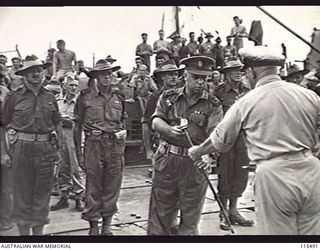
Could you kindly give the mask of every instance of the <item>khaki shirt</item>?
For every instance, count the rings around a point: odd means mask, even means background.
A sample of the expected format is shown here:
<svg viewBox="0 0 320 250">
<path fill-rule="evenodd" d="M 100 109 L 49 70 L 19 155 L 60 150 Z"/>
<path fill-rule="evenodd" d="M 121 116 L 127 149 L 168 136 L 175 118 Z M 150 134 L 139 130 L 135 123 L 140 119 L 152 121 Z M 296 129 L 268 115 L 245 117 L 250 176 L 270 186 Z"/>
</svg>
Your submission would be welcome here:
<svg viewBox="0 0 320 250">
<path fill-rule="evenodd" d="M 155 111 L 151 118 L 159 117 L 172 126 L 179 125 L 180 120 L 176 118 L 187 118 L 189 122 L 188 131 L 192 139 L 195 144 L 200 144 L 207 138 L 210 133 L 222 119 L 223 113 L 220 101 L 218 99 L 209 96 L 208 92 L 204 91 L 202 95 L 195 104 L 189 105 L 188 98 L 185 93 L 185 87 L 176 89 L 165 91 L 160 97 Z M 184 147 L 190 147 L 190 144 L 183 134 L 179 140 L 161 135 L 161 138 L 174 145 Z"/>
<path fill-rule="evenodd" d="M 105 132 L 112 133 L 117 132 L 125 128 L 124 124 L 124 120 L 126 117 L 122 96 L 118 94 L 116 90 L 112 89 L 110 95 L 106 96 L 101 92 L 98 89 L 96 85 L 92 86 L 94 87 L 83 90 L 77 99 L 74 110 L 75 122 L 78 122 L 82 124 L 85 130 L 100 130 Z"/>
<path fill-rule="evenodd" d="M 240 132 L 244 133 L 246 143 L 248 150 L 248 154 L 251 161 L 266 160 L 290 152 L 298 152 L 307 149 L 316 151 L 319 146 L 318 134 L 320 114 L 320 99 L 317 94 L 300 86 L 283 81 L 276 75 L 270 75 L 259 80 L 255 89 L 250 91 L 232 106 L 226 114 L 222 121 L 210 135 L 213 145 L 218 151 L 225 152 L 233 145 Z"/>
</svg>

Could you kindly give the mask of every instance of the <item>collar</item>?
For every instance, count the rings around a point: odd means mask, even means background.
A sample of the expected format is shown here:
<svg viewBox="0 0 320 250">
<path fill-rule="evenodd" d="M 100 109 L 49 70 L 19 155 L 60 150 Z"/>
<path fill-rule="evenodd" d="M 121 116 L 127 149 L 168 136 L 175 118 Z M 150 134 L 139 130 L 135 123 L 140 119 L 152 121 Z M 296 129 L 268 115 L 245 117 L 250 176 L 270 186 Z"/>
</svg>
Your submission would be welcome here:
<svg viewBox="0 0 320 250">
<path fill-rule="evenodd" d="M 256 88 L 260 86 L 266 85 L 267 84 L 271 82 L 280 81 L 281 81 L 281 78 L 277 75 L 269 75 L 267 76 L 266 76 L 260 79 L 256 84 Z"/>
<path fill-rule="evenodd" d="M 77 96 L 76 94 L 75 97 L 69 101 L 66 99 L 66 95 L 67 96 L 66 94 L 63 98 L 63 102 L 65 103 L 65 102 L 69 104 L 74 103 L 76 102 Z"/>
<path fill-rule="evenodd" d="M 22 94 L 24 94 L 28 91 L 34 92 L 29 88 L 28 88 L 27 84 L 29 83 L 26 83 L 22 88 Z M 45 89 L 43 85 L 42 85 L 39 91 L 39 95 L 42 91 L 45 91 Z"/>
</svg>

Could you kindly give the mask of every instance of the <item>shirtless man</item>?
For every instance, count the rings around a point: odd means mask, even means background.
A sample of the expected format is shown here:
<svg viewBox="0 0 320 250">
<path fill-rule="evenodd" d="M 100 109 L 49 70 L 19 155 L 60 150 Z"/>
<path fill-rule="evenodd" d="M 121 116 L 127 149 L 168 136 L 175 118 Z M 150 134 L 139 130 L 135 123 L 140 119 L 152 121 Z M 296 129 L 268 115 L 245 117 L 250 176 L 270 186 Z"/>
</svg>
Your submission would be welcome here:
<svg viewBox="0 0 320 250">
<path fill-rule="evenodd" d="M 58 51 L 55 52 L 53 56 L 53 77 L 57 80 L 64 77 L 68 72 L 72 72 L 75 70 L 75 66 L 77 63 L 76 55 L 73 51 L 67 50 L 65 48 L 65 41 L 61 40 L 58 40 L 56 44 L 57 44 Z M 74 66 L 73 67 L 72 62 L 74 62 Z"/>
</svg>

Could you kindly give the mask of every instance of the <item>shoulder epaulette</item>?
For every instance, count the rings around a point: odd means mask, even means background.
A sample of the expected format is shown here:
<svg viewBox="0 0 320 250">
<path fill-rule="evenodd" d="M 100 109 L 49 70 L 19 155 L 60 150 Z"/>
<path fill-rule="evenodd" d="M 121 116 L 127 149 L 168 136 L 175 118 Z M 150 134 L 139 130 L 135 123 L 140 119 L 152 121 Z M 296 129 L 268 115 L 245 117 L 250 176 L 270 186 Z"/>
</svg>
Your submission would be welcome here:
<svg viewBox="0 0 320 250">
<path fill-rule="evenodd" d="M 217 106 L 221 105 L 221 101 L 215 96 L 213 95 L 209 95 L 209 100 L 216 106 Z"/>
<path fill-rule="evenodd" d="M 178 89 L 169 89 L 171 90 L 167 90 L 163 92 L 163 97 L 167 98 L 171 96 L 173 96 L 179 93 Z"/>
<path fill-rule="evenodd" d="M 85 88 L 87 89 L 83 89 L 80 93 L 81 96 L 84 96 L 90 93 L 92 90 L 91 88 Z"/>
</svg>

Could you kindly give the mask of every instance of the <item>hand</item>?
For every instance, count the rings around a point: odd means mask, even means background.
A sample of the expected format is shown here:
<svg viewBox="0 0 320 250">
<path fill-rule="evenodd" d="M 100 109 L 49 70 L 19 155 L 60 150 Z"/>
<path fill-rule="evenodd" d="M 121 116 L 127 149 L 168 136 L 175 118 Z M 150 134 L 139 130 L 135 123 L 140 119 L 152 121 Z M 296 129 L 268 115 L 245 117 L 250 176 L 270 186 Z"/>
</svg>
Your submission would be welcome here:
<svg viewBox="0 0 320 250">
<path fill-rule="evenodd" d="M 181 126 L 172 126 L 171 125 L 170 130 L 169 132 L 170 136 L 174 137 L 179 136 L 184 134 L 183 130 L 179 127 Z"/>
<path fill-rule="evenodd" d="M 126 139 L 127 135 L 127 130 L 122 130 L 120 131 L 116 133 L 115 132 L 116 138 L 120 140 L 121 139 Z"/>
<path fill-rule="evenodd" d="M 146 158 L 150 160 L 151 159 L 153 158 L 153 154 L 154 154 L 152 150 L 149 151 L 149 149 L 146 153 Z"/>
<path fill-rule="evenodd" d="M 6 166 L 7 168 L 11 167 L 11 160 L 9 155 L 7 154 L 1 154 L 1 166 Z"/>
<path fill-rule="evenodd" d="M 202 161 L 201 154 L 200 156 L 199 149 L 201 147 L 197 146 L 192 146 L 192 147 L 188 149 L 188 153 L 189 157 L 195 161 Z"/>
</svg>

